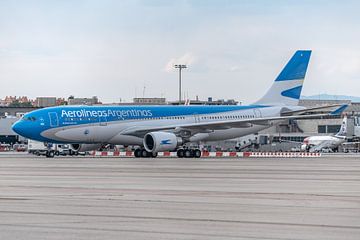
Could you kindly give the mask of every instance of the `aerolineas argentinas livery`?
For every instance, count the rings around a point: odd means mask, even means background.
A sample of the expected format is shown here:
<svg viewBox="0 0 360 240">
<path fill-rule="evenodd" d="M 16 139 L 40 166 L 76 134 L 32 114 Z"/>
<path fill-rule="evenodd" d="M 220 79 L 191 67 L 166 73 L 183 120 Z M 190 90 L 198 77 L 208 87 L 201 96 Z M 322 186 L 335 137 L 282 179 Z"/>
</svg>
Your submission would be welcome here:
<svg viewBox="0 0 360 240">
<path fill-rule="evenodd" d="M 286 119 L 306 118 L 310 115 L 301 115 L 309 109 L 297 106 L 311 53 L 311 51 L 297 51 L 278 76 L 269 90 L 261 99 L 252 105 L 244 106 L 60 106 L 41 109 L 28 113 L 13 125 L 13 130 L 24 137 L 39 141 L 53 143 L 69 143 L 75 151 L 87 151 L 97 149 L 104 144 L 138 145 L 139 149 L 135 150 L 135 156 L 140 157 L 156 156 L 159 151 L 177 151 L 179 157 L 200 157 L 201 153 L 198 149 L 188 149 L 181 147 L 188 142 L 195 142 L 230 139 L 258 132 Z"/>
</svg>

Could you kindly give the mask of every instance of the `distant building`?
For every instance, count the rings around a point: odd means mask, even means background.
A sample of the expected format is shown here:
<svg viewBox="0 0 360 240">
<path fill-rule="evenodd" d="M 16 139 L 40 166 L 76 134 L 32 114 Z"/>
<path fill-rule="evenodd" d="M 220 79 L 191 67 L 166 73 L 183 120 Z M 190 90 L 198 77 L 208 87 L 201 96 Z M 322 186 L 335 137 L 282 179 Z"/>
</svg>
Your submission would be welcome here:
<svg viewBox="0 0 360 240">
<path fill-rule="evenodd" d="M 133 101 L 134 104 L 145 105 L 162 105 L 166 104 L 166 98 L 134 98 Z"/>
<path fill-rule="evenodd" d="M 57 98 L 56 100 L 56 104 L 57 106 L 62 105 L 66 105 L 69 103 L 64 99 L 66 98 Z"/>
<path fill-rule="evenodd" d="M 8 106 L 5 101 L 6 100 L 0 99 L 0 107 Z"/>
<path fill-rule="evenodd" d="M 6 106 L 0 106 L 0 118 L 2 118 L 8 116 L 15 116 L 20 117 L 24 114 L 31 111 L 36 110 L 41 108 L 39 107 L 30 106 L 28 107 L 22 107 L 14 106 L 16 107 Z"/>
<path fill-rule="evenodd" d="M 3 99 L 4 106 L 8 106 L 12 103 L 17 100 L 16 96 L 6 96 L 4 100 Z"/>
<path fill-rule="evenodd" d="M 102 104 L 99 101 L 97 96 L 93 96 L 92 98 L 75 98 L 74 96 L 70 96 L 68 99 L 68 105 L 91 105 Z"/>
<path fill-rule="evenodd" d="M 180 105 L 185 105 L 185 103 L 189 104 L 190 105 L 238 105 L 239 102 L 238 102 L 233 99 L 224 100 L 224 99 L 213 100 L 213 98 L 212 97 L 208 97 L 208 100 L 199 100 L 198 96 L 195 98 L 197 99 L 191 100 L 190 99 L 181 101 Z M 177 101 L 173 101 L 175 102 L 171 102 L 168 104 L 175 105 L 179 105 L 179 102 Z"/>
<path fill-rule="evenodd" d="M 28 99 L 28 97 L 24 96 L 18 96 L 20 97 L 14 96 L 6 96 L 5 99 L 1 99 L 0 102 L 0 106 L 4 107 L 5 106 L 25 107 L 28 107 L 33 105 L 33 101 Z"/>
<path fill-rule="evenodd" d="M 56 106 L 56 97 L 37 97 L 35 100 L 35 104 L 33 104 L 37 107 L 45 107 Z"/>
<path fill-rule="evenodd" d="M 11 127 L 18 119 L 19 118 L 11 117 L 9 118 L 0 118 L 0 143 L 12 144 L 16 143 L 19 139 L 20 137 L 14 132 L 13 132 Z"/>
<path fill-rule="evenodd" d="M 17 99 L 19 103 L 26 103 L 31 102 L 28 98 L 27 96 L 20 96 L 22 97 L 18 97 L 18 99 Z"/>
</svg>

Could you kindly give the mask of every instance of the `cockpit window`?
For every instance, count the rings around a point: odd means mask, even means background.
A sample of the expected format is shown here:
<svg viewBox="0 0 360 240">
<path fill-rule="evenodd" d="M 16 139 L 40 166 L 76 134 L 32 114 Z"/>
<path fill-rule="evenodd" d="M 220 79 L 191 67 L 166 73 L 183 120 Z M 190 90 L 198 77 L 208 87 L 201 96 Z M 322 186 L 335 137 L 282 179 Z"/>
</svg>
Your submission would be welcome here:
<svg viewBox="0 0 360 240">
<path fill-rule="evenodd" d="M 22 120 L 27 121 L 36 121 L 36 118 L 34 117 L 28 116 L 24 116 L 23 115 Z"/>
</svg>

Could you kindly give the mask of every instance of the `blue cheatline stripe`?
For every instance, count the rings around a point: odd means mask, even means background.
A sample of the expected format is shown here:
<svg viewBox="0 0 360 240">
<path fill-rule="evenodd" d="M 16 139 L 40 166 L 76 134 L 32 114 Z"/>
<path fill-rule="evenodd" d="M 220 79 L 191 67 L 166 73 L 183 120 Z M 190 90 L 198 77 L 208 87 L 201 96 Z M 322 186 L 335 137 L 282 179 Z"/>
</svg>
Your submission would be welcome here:
<svg viewBox="0 0 360 240">
<path fill-rule="evenodd" d="M 302 86 L 298 86 L 284 91 L 282 92 L 281 93 L 282 96 L 291 98 L 295 99 L 299 99 L 301 94 Z"/>
<path fill-rule="evenodd" d="M 283 81 L 301 79 L 305 78 L 305 76 L 309 61 L 310 60 L 311 50 L 298 50 L 289 61 L 285 67 L 278 76 L 275 81 Z"/>
<path fill-rule="evenodd" d="M 49 112 L 56 112 L 60 119 L 72 121 L 76 124 L 85 124 L 94 121 L 94 117 L 100 120 L 109 122 L 113 121 L 138 119 L 162 117 L 184 116 L 191 115 L 214 114 L 232 111 L 245 110 L 268 107 L 263 105 L 251 105 L 247 106 L 77 106 L 57 107 L 41 109 L 28 114 L 45 115 Z"/>
</svg>

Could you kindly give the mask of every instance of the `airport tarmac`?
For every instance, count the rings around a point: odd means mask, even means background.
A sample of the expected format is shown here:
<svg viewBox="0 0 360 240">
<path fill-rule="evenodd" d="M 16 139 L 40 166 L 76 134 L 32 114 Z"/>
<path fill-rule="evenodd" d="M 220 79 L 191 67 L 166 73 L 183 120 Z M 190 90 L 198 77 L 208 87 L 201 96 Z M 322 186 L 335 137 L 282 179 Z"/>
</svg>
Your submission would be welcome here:
<svg viewBox="0 0 360 240">
<path fill-rule="evenodd" d="M 360 157 L 353 155 L 346 157 L 341 155 L 317 158 L 271 158 L 175 159 L 98 158 L 86 157 L 71 158 L 63 157 L 49 159 L 27 155 L 0 155 L 0 239 L 62 239 L 157 239 L 310 239 L 360 239 Z"/>
</svg>

